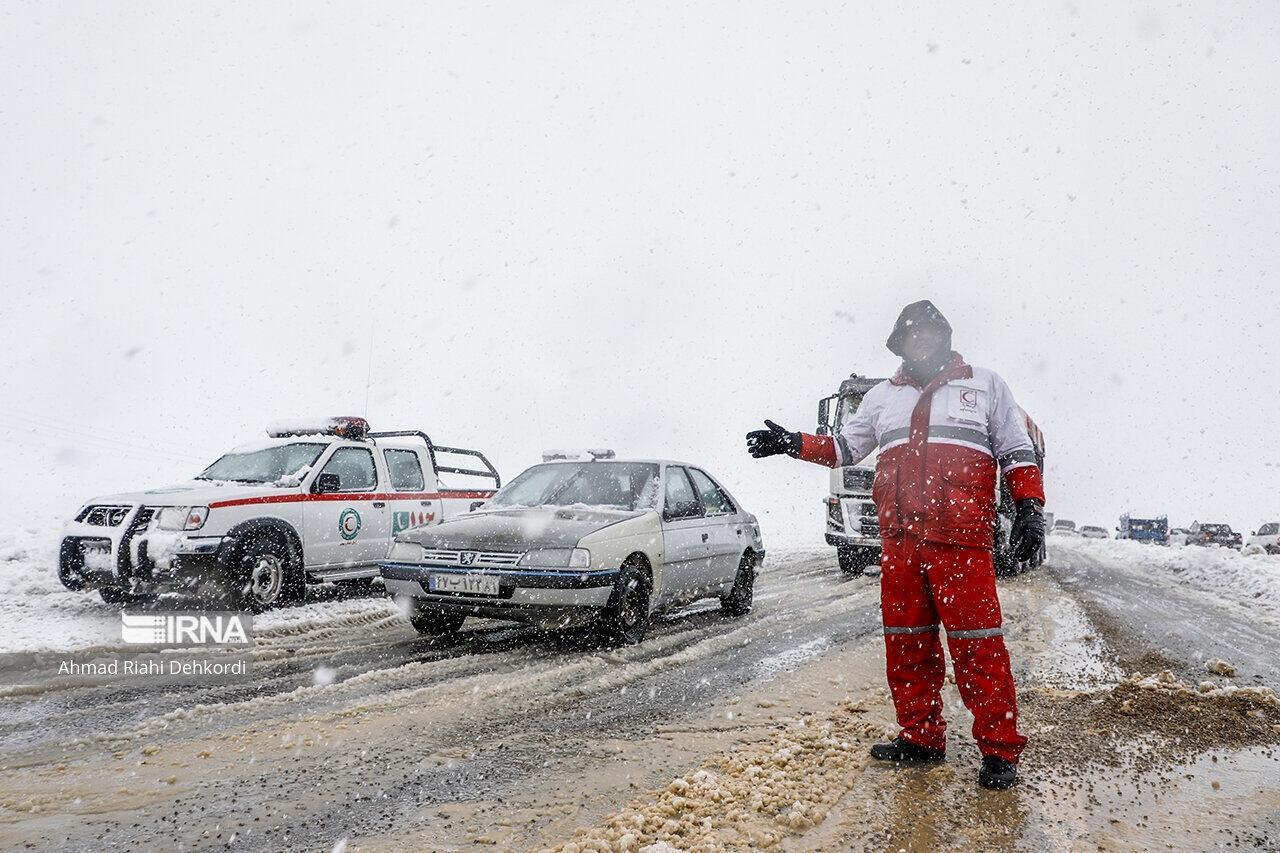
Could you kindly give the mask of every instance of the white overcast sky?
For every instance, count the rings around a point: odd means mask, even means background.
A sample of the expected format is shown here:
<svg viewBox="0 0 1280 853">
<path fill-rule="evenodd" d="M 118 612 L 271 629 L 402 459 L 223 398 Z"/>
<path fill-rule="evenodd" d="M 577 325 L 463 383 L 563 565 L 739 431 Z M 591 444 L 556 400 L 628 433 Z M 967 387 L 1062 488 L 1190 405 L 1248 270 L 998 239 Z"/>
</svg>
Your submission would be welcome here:
<svg viewBox="0 0 1280 853">
<path fill-rule="evenodd" d="M 283 416 L 366 412 L 377 428 L 424 428 L 440 442 L 483 447 L 508 477 L 535 461 L 543 447 L 612 445 L 621 453 L 703 462 L 762 517 L 767 542 L 821 541 L 825 471 L 790 460 L 749 460 L 741 436 L 765 417 L 811 431 L 816 400 L 852 371 L 886 376 L 896 365 L 883 343 L 902 304 L 931 297 L 951 319 L 960 353 L 1003 374 L 1048 436 L 1050 510 L 1109 528 L 1126 508 L 1253 527 L 1280 517 L 1280 6 L 1273 2 L 940 4 L 862 3 L 31 3 L 2 0 L 0 10 L 0 398 L 7 416 L 0 530 L 67 515 L 90 495 L 175 481 Z"/>
</svg>

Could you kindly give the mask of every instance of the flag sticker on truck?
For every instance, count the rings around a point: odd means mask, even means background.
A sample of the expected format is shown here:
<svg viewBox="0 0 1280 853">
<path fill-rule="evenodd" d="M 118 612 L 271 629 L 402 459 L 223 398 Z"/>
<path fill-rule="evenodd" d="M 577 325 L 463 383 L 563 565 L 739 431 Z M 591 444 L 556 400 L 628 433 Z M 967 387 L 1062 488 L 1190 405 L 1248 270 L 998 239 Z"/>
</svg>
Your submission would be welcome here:
<svg viewBox="0 0 1280 853">
<path fill-rule="evenodd" d="M 347 508 L 340 515 L 338 521 L 338 529 L 342 539 L 349 541 L 354 539 L 358 534 L 362 525 L 362 521 L 358 512 L 352 508 Z"/>
<path fill-rule="evenodd" d="M 393 527 L 392 531 L 393 535 L 408 529 L 429 524 L 435 519 L 435 512 L 416 512 L 404 511 L 393 513 Z"/>
</svg>

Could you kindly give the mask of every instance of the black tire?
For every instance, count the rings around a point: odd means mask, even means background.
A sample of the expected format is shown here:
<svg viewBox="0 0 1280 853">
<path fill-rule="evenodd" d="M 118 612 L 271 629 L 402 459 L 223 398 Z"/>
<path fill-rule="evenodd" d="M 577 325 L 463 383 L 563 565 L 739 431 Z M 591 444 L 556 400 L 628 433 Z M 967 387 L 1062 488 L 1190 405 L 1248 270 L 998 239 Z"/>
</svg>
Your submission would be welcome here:
<svg viewBox="0 0 1280 853">
<path fill-rule="evenodd" d="M 134 594 L 117 587 L 101 587 L 98 592 L 106 604 L 114 606 L 123 606 L 145 602 L 150 600 L 152 596 Z"/>
<path fill-rule="evenodd" d="M 409 620 L 416 631 L 425 636 L 446 636 L 457 632 L 462 626 L 466 617 L 465 613 L 456 611 L 444 610 L 435 607 L 420 605 L 415 603 L 409 614 Z"/>
<path fill-rule="evenodd" d="M 650 619 L 651 582 L 647 574 L 637 562 L 627 561 L 623 566 L 610 599 L 601 616 L 599 630 L 601 636 L 609 645 L 633 645 L 642 641 L 648 630 Z"/>
<path fill-rule="evenodd" d="M 301 599 L 305 590 L 305 579 L 293 548 L 277 534 L 265 531 L 248 535 L 240 545 L 232 565 L 229 591 L 232 604 L 239 610 L 256 613 L 261 613 L 274 607 L 295 603 Z"/>
<path fill-rule="evenodd" d="M 748 614 L 752 608 L 754 582 L 756 571 L 756 562 L 754 556 L 750 553 L 745 553 L 741 559 L 735 578 L 733 586 L 728 594 L 720 597 L 721 608 L 723 612 L 731 616 L 738 617 Z"/>
<path fill-rule="evenodd" d="M 854 546 L 837 546 L 837 558 L 841 572 L 848 576 L 855 577 L 863 575 L 867 567 L 873 560 L 873 550 Z"/>
</svg>

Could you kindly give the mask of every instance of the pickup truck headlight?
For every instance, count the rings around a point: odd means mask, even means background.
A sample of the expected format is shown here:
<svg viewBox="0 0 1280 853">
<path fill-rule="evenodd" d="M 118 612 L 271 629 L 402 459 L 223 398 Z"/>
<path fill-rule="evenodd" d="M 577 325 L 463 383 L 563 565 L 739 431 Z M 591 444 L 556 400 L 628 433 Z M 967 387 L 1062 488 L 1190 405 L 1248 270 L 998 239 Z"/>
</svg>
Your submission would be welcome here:
<svg viewBox="0 0 1280 853">
<path fill-rule="evenodd" d="M 196 506 L 192 507 L 164 507 L 157 513 L 155 525 L 158 530 L 175 531 L 181 530 L 190 531 L 201 529 L 207 519 L 210 509 L 206 506 Z"/>
<path fill-rule="evenodd" d="M 579 548 L 541 548 L 531 550 L 524 555 L 519 562 L 519 566 L 538 568 L 577 568 L 582 569 L 589 568 L 591 561 L 591 555 L 587 549 Z"/>
<path fill-rule="evenodd" d="M 397 541 L 392 544 L 388 557 L 389 561 L 402 562 L 421 562 L 423 558 L 423 547 L 415 543 L 401 541 Z"/>
</svg>

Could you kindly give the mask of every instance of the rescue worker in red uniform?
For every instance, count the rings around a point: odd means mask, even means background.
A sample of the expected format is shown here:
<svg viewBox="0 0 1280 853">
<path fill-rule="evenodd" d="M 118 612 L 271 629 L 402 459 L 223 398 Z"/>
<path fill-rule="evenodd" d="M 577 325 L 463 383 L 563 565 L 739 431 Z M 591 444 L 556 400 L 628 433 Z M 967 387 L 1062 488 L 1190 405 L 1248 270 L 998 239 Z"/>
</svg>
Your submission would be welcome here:
<svg viewBox="0 0 1280 853">
<path fill-rule="evenodd" d="M 968 365 L 951 347 L 951 327 L 938 309 L 927 299 L 905 307 L 887 342 L 889 349 L 904 360 L 896 375 L 868 391 L 854 416 L 833 437 L 790 432 L 771 421 L 747 436 L 748 450 L 756 459 L 781 453 L 831 467 L 854 465 L 879 448 L 873 489 L 882 535 L 881 603 L 889 684 L 901 731 L 893 741 L 872 746 L 872 758 L 897 762 L 944 761 L 946 742 L 941 696 L 946 667 L 938 629 L 945 630 L 960 695 L 974 717 L 973 734 L 983 757 L 979 785 L 1000 790 L 1015 784 L 1018 759 L 1028 740 L 1018 732 L 1016 694 L 1003 634 L 992 554 L 998 473 L 1004 476 L 1018 509 L 1009 544 L 1015 559 L 1028 560 L 1044 546 L 1043 483 L 1024 417 L 1005 382 L 992 371 Z"/>
</svg>

